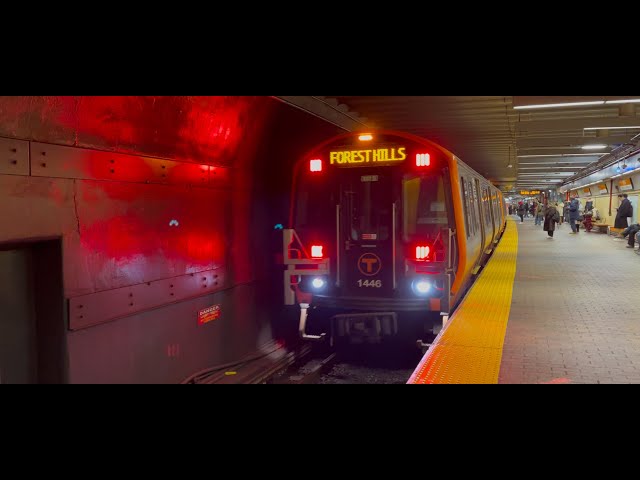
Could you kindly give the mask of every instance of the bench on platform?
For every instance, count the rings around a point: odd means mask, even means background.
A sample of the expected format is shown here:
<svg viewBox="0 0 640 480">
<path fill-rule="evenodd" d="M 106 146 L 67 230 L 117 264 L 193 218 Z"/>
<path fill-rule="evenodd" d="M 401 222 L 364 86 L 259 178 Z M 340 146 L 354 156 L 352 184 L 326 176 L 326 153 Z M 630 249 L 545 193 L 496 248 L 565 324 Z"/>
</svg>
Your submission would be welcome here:
<svg viewBox="0 0 640 480">
<path fill-rule="evenodd" d="M 609 233 L 609 231 L 610 225 L 605 223 L 593 223 L 593 229 L 599 232 L 600 233 Z"/>
<path fill-rule="evenodd" d="M 624 228 L 617 228 L 610 226 L 607 227 L 607 232 L 609 235 L 613 235 L 622 233 L 624 230 Z"/>
</svg>

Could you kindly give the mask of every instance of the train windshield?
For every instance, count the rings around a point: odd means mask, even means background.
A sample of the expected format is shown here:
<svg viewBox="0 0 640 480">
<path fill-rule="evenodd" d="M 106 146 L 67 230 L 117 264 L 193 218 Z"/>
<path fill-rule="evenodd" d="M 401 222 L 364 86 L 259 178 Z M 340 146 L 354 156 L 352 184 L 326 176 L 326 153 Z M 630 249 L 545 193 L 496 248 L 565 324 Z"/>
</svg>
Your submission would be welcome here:
<svg viewBox="0 0 640 480">
<path fill-rule="evenodd" d="M 415 239 L 435 238 L 442 228 L 446 228 L 449 224 L 443 175 L 429 175 L 427 176 L 414 177 L 406 176 L 403 180 L 403 198 L 404 220 L 403 229 L 405 242 L 409 242 Z"/>
<path fill-rule="evenodd" d="M 355 241 L 363 240 L 382 241 L 387 240 L 390 235 L 392 206 L 391 193 L 392 188 L 389 175 L 385 172 L 374 174 L 368 174 L 354 173 L 343 177 L 341 185 L 345 207 L 345 211 L 349 216 L 349 237 Z"/>
</svg>

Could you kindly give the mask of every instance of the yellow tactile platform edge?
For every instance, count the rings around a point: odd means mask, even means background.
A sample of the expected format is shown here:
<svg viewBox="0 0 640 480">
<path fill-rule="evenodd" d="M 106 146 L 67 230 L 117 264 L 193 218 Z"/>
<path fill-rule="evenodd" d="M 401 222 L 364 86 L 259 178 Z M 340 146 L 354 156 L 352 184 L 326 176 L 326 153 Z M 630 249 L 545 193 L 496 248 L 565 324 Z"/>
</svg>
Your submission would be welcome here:
<svg viewBox="0 0 640 480">
<path fill-rule="evenodd" d="M 518 242 L 517 228 L 513 219 L 508 219 L 505 231 L 492 257 L 441 333 L 436 339 L 419 364 L 407 383 L 412 384 L 493 384 L 498 382 L 503 345 L 511 306 L 513 287 L 516 269 Z"/>
</svg>

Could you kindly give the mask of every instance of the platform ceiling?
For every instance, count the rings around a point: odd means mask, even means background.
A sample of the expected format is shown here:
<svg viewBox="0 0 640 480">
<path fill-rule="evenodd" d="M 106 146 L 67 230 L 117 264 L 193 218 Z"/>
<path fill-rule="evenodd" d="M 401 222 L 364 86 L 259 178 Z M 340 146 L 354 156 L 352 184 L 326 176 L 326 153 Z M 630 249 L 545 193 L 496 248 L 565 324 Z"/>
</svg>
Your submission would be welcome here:
<svg viewBox="0 0 640 480">
<path fill-rule="evenodd" d="M 523 188 L 551 188 L 618 147 L 629 142 L 640 133 L 640 119 L 636 113 L 640 106 L 640 95 L 634 96 L 380 96 L 341 96 L 279 97 L 323 117 L 319 111 L 324 110 L 332 114 L 325 117 L 349 130 L 363 130 L 379 128 L 402 130 L 428 138 L 448 148 L 476 170 L 507 191 Z M 564 104 L 578 102 L 595 102 L 590 105 L 564 105 L 540 108 L 535 105 Z M 605 145 L 594 150 L 583 150 L 587 145 Z M 637 102 L 620 104 L 634 98 Z"/>
</svg>

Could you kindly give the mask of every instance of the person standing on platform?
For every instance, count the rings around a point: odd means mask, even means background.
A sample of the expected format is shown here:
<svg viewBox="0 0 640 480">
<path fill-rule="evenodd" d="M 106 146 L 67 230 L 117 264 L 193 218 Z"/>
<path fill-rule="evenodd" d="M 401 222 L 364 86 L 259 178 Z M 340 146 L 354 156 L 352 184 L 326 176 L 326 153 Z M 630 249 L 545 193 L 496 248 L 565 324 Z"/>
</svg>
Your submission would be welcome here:
<svg viewBox="0 0 640 480">
<path fill-rule="evenodd" d="M 614 228 L 621 228 L 625 229 L 629 227 L 627 217 L 633 217 L 633 206 L 629 200 L 627 193 L 622 195 L 623 198 L 616 215 L 614 226 Z"/>
<path fill-rule="evenodd" d="M 556 208 L 553 204 L 549 204 L 549 205 L 545 212 L 544 217 L 544 223 L 543 230 L 548 233 L 548 238 L 553 238 L 556 223 L 560 221 L 561 216 Z"/>
<path fill-rule="evenodd" d="M 564 218 L 564 203 L 562 202 L 558 203 L 557 201 L 555 204 L 555 206 L 558 211 L 560 215 L 560 218 L 559 225 L 562 225 Z"/>
<path fill-rule="evenodd" d="M 542 225 L 544 221 L 545 215 L 545 209 L 543 204 L 539 203 L 538 203 L 535 210 L 535 225 Z"/>
<path fill-rule="evenodd" d="M 576 224 L 576 222 L 579 218 L 580 214 L 579 209 L 580 211 L 580 203 L 577 197 L 578 196 L 574 196 L 569 206 L 569 219 L 572 231 L 570 234 L 577 234 L 579 231 L 579 225 Z"/>
<path fill-rule="evenodd" d="M 523 223 L 523 219 L 525 214 L 526 208 L 524 204 L 522 203 L 520 203 L 518 207 L 517 213 L 521 220 L 520 224 L 521 223 Z"/>
</svg>

